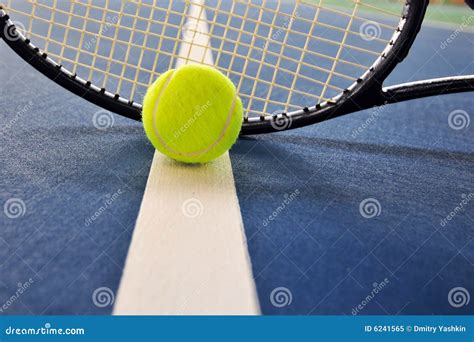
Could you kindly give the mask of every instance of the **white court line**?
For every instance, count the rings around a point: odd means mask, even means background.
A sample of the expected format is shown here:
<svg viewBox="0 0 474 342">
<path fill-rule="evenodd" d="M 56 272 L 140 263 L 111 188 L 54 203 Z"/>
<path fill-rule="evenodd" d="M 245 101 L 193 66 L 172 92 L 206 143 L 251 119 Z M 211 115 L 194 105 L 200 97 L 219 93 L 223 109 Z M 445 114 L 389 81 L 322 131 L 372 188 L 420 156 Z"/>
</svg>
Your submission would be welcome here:
<svg viewBox="0 0 474 342">
<path fill-rule="evenodd" d="M 143 315 L 147 314 L 164 315 L 257 315 L 260 311 L 246 243 L 230 160 L 228 153 L 212 163 L 201 166 L 187 166 L 170 160 L 157 152 L 154 157 L 117 297 L 114 315 Z M 210 42 L 207 34 L 191 34 L 181 46 L 178 66 L 187 63 L 186 56 L 192 55 L 194 59 L 213 63 L 211 51 L 191 44 L 198 41 L 201 46 Z M 206 15 L 197 4 L 205 0 L 193 0 L 189 9 L 191 17 L 200 18 L 197 31 L 208 30 Z"/>
</svg>

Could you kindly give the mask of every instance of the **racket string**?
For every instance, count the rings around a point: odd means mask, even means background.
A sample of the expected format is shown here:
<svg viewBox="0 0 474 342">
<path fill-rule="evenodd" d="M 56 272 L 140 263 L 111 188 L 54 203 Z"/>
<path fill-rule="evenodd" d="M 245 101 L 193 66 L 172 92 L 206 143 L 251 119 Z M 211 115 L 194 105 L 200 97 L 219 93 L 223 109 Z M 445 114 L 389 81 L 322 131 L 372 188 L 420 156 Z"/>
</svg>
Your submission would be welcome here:
<svg viewBox="0 0 474 342">
<path fill-rule="evenodd" d="M 108 23 L 103 20 L 101 21 L 94 19 L 87 19 L 94 23 L 107 24 L 107 26 L 113 26 L 118 29 L 129 30 L 132 35 L 136 32 L 156 37 L 162 39 L 170 39 L 170 37 L 149 32 L 131 27 L 124 27 L 117 23 Z M 76 31 L 85 35 L 85 34 L 90 33 L 85 30 L 74 27 L 69 24 L 54 23 L 54 25 L 69 30 Z M 310 51 L 305 51 L 301 48 L 294 46 L 292 47 L 302 53 L 308 53 L 331 60 L 335 60 L 335 58 L 321 53 Z M 346 44 L 345 48 L 351 48 L 358 51 L 367 53 L 377 57 L 380 53 L 374 51 Z M 339 59 L 338 62 L 348 64 L 363 69 L 367 69 L 368 65 L 354 63 L 343 59 Z M 144 50 L 156 51 L 148 46 L 141 46 L 133 42 L 121 41 L 122 43 L 126 43 L 132 46 L 143 48 Z M 338 45 L 338 43 L 330 40 L 319 37 L 311 37 L 314 39 L 328 44 Z M 70 14 L 70 18 L 83 18 L 75 13 L 68 13 L 65 11 L 58 10 L 56 11 L 64 14 Z M 37 16 L 36 20 L 52 25 L 53 21 L 38 17 Z M 114 37 L 99 37 L 97 39 L 109 40 L 114 42 L 118 40 Z M 183 25 L 175 25 L 168 22 L 167 26 L 178 29 Z M 250 44 L 241 43 L 228 39 L 229 42 L 238 43 L 246 47 L 250 47 Z M 300 32 L 289 32 L 308 37 L 310 37 Z M 44 38 L 49 41 L 56 41 L 50 37 Z M 388 42 L 374 37 L 374 39 L 385 43 Z M 352 79 L 352 76 L 341 74 L 341 75 Z M 177 38 L 171 38 L 176 40 L 176 42 L 181 42 L 181 40 Z M 262 51 L 263 49 L 255 46 L 254 48 Z M 120 17 L 124 15 L 123 13 L 117 12 Z M 274 54 L 274 52 L 268 51 L 269 54 Z M 87 50 L 80 52 L 89 53 Z M 223 25 L 216 23 L 218 27 Z M 203 32 L 199 34 L 210 34 Z M 67 43 L 63 42 L 65 48 Z M 176 12 L 170 11 L 170 13 L 178 13 Z M 397 27 L 391 27 L 391 29 L 395 29 Z M 185 19 L 186 15 L 181 17 Z M 342 30 L 341 32 L 346 32 L 346 30 Z M 90 8 L 94 8 L 94 6 L 90 6 Z M 249 33 L 244 31 L 241 33 Z M 286 57 L 290 60 L 292 58 Z M 42 37 L 39 34 L 38 37 Z M 36 4 L 38 6 L 42 5 Z"/>
<path fill-rule="evenodd" d="M 352 14 L 348 22 L 344 31 L 344 35 L 339 45 L 335 60 L 332 64 L 332 66 L 328 76 L 325 83 L 324 87 L 322 91 L 321 97 L 324 97 L 335 71 L 335 69 L 337 65 L 336 61 L 340 60 L 341 54 L 343 50 L 343 48 L 346 42 L 348 34 L 352 25 L 354 18 L 354 17 L 357 12 L 358 7 L 358 3 L 356 2 L 354 7 L 352 11 Z"/>
<path fill-rule="evenodd" d="M 160 2 L 156 0 L 137 1 L 133 0 L 118 2 L 107 0 L 76 0 L 65 3 L 58 0 L 10 0 L 6 7 L 13 14 L 27 18 L 28 22 L 26 36 L 39 39 L 32 41 L 59 63 L 96 85 L 135 101 L 140 101 L 148 86 L 162 73 L 172 68 L 180 57 L 178 49 L 183 42 L 183 35 L 205 35 L 204 43 L 192 40 L 192 44 L 212 52 L 217 67 L 235 82 L 246 109 L 246 117 L 300 109 L 304 105 L 321 103 L 339 94 L 356 80 L 383 52 L 397 26 L 400 15 L 380 7 L 374 0 L 340 0 L 336 6 L 334 0 L 296 1 L 292 3 L 282 0 L 232 1 L 212 0 L 198 6 L 208 14 L 205 24 L 197 16 L 186 12 L 192 0 Z M 376 33 L 365 38 L 361 26 L 368 23 Z M 372 17 L 374 13 L 387 15 L 381 19 Z M 198 30 L 201 24 L 208 25 L 208 30 Z M 403 3 L 396 7 L 402 12 Z M 32 6 L 18 5 L 27 2 Z M 327 20 L 331 16 L 336 20 Z"/>
</svg>

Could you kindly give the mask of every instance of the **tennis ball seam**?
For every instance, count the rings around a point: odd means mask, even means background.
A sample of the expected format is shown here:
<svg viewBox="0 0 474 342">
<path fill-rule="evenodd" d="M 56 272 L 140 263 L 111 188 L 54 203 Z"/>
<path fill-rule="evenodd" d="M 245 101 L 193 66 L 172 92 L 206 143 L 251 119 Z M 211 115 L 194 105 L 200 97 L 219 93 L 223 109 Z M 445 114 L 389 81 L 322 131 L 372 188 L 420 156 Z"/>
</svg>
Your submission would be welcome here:
<svg viewBox="0 0 474 342">
<path fill-rule="evenodd" d="M 229 111 L 226 117 L 226 121 L 217 139 L 213 143 L 206 147 L 200 150 L 192 152 L 186 152 L 178 151 L 173 148 L 166 143 L 159 132 L 157 125 L 157 113 L 160 100 L 165 91 L 175 75 L 176 69 L 168 76 L 168 78 L 162 87 L 161 86 L 160 92 L 155 102 L 152 114 L 153 122 L 153 129 L 157 138 L 165 149 L 172 153 L 182 156 L 187 157 L 198 157 L 203 155 L 211 150 L 216 146 L 224 139 L 232 121 L 232 117 L 234 114 L 238 95 L 236 91 L 234 93 L 233 100 Z"/>
<path fill-rule="evenodd" d="M 165 90 L 171 81 L 176 71 L 177 70 L 173 70 L 173 71 L 168 77 L 168 78 L 162 87 L 161 86 L 160 92 L 157 97 L 154 105 L 152 115 L 153 124 L 153 128 L 156 137 L 164 147 L 168 150 L 173 153 L 178 153 L 171 148 L 170 148 L 161 136 L 158 130 L 157 123 L 157 113 L 160 100 Z"/>
</svg>

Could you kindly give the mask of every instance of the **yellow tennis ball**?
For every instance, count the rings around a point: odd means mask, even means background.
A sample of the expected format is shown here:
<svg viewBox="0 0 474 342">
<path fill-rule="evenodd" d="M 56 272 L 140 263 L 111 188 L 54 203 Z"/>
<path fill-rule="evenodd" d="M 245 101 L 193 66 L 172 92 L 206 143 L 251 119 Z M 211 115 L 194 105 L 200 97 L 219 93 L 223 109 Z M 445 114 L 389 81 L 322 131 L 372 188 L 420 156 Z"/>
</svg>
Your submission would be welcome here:
<svg viewBox="0 0 474 342">
<path fill-rule="evenodd" d="M 201 65 L 186 65 L 176 69 L 170 70 L 162 75 L 158 79 L 148 90 L 143 103 L 143 120 L 145 132 L 155 148 L 167 156 L 179 161 L 187 163 L 205 163 L 215 159 L 229 150 L 236 141 L 241 130 L 243 115 L 242 103 L 231 80 L 214 68 Z"/>
</svg>

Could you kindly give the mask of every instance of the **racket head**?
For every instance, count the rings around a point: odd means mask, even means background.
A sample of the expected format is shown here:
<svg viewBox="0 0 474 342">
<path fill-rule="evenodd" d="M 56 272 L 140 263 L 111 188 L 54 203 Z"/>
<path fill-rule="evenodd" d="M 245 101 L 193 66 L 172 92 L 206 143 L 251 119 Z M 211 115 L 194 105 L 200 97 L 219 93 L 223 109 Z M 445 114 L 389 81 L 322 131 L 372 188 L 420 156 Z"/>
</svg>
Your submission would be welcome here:
<svg viewBox="0 0 474 342">
<path fill-rule="evenodd" d="M 422 23 L 429 0 L 410 0 L 399 2 L 390 13 L 372 13 L 376 6 L 368 4 L 368 12 L 351 0 L 343 0 L 344 6 L 324 6 L 324 1 L 316 2 L 294 1 L 291 6 L 284 1 L 230 1 L 212 0 L 201 8 L 207 13 L 211 46 L 203 47 L 210 49 L 215 57 L 217 67 L 235 82 L 247 110 L 241 134 L 257 134 L 284 130 L 304 126 L 383 103 L 382 84 L 398 63 L 405 58 Z M 60 8 L 54 0 L 10 1 L 0 12 L 0 35 L 15 52 L 48 77 L 72 92 L 108 110 L 136 120 L 141 118 L 141 101 L 147 86 L 176 63 L 184 35 L 193 36 L 200 34 L 199 25 L 186 15 L 188 1 L 171 1 L 161 8 L 156 1 L 125 1 L 117 8 L 110 8 L 107 1 L 93 0 L 76 0 Z M 121 45 L 126 57 L 116 60 L 115 51 L 102 53 L 101 49 L 113 48 Z M 156 54 L 152 64 L 144 65 L 144 57 L 148 52 Z M 51 35 L 58 30 L 65 30 L 59 40 Z M 119 36 L 124 32 L 126 38 Z"/>
</svg>

